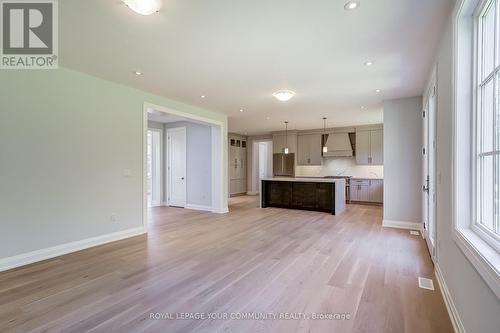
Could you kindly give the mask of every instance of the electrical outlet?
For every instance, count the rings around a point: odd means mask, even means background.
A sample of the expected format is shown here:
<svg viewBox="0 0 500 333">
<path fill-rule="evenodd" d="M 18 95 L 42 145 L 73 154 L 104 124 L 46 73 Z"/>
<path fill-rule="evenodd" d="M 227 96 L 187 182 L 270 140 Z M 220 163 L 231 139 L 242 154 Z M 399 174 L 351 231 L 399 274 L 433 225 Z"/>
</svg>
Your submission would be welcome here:
<svg viewBox="0 0 500 333">
<path fill-rule="evenodd" d="M 110 217 L 110 221 L 112 222 L 116 222 L 117 220 L 117 215 L 114 213 L 112 213 Z"/>
</svg>

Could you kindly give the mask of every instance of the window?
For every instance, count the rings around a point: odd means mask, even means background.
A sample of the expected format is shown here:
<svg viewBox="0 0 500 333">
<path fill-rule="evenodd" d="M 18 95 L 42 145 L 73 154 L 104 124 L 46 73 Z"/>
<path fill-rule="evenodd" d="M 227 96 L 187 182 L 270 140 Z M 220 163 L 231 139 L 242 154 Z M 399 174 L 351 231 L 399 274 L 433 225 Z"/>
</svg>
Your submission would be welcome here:
<svg viewBox="0 0 500 333">
<path fill-rule="evenodd" d="M 452 186 L 453 204 L 454 242 L 500 300 L 500 239 L 499 226 L 500 142 L 500 51 L 500 0 L 458 0 L 456 4 L 456 15 L 453 19 L 453 99 L 453 179 Z M 446 85 L 445 75 L 438 82 L 438 99 L 441 84 Z"/>
<path fill-rule="evenodd" d="M 500 21 L 500 0 L 482 1 L 476 20 L 476 56 L 477 62 L 476 67 L 477 85 L 475 90 L 476 104 L 474 138 L 474 155 L 475 162 L 473 167 L 475 183 L 474 189 L 475 197 L 474 218 L 472 228 L 476 233 L 498 251 L 500 251 L 500 111 L 500 35 L 499 31 Z"/>
</svg>

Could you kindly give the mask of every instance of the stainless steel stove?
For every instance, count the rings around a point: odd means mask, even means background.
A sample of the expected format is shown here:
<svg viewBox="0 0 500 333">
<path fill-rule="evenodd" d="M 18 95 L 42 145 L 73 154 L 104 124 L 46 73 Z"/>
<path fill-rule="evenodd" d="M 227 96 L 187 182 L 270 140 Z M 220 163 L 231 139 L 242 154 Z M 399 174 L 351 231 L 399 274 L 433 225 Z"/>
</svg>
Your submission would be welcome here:
<svg viewBox="0 0 500 333">
<path fill-rule="evenodd" d="M 346 201 L 347 203 L 351 203 L 350 192 L 350 178 L 351 180 L 352 176 L 339 175 L 337 176 L 325 176 L 322 178 L 333 179 L 345 179 L 345 193 Z"/>
</svg>

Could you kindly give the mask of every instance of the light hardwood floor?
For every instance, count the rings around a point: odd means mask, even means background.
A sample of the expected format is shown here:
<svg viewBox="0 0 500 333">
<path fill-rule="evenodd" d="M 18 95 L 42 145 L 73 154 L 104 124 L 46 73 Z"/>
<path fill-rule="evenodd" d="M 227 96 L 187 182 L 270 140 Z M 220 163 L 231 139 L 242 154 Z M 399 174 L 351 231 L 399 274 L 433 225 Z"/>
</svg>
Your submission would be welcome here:
<svg viewBox="0 0 500 333">
<path fill-rule="evenodd" d="M 382 207 L 351 205 L 339 217 L 323 213 L 257 207 L 257 197 L 238 197 L 230 200 L 231 213 L 222 215 L 172 208 L 154 208 L 148 234 L 78 252 L 6 272 L 0 273 L 0 332 L 295 332 L 419 332 L 452 332 L 452 327 L 435 278 L 432 265 L 421 236 L 410 236 L 409 231 L 381 228 Z M 151 313 L 215 313 L 233 315 L 240 313 L 290 313 L 296 315 L 318 313 L 339 313 L 351 315 L 349 320 L 186 320 L 150 319 Z M 435 292 L 418 288 L 417 276 L 432 278 L 436 288 Z"/>
</svg>

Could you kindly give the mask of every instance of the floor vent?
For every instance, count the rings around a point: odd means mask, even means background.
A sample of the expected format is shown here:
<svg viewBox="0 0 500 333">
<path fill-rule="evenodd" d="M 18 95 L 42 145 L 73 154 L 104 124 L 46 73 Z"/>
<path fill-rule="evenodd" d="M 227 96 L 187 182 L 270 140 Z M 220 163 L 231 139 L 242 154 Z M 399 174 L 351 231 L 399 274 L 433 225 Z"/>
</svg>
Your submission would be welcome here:
<svg viewBox="0 0 500 333">
<path fill-rule="evenodd" d="M 434 290 L 434 285 L 432 279 L 430 279 L 419 277 L 418 279 L 419 287 L 424 289 L 433 290 Z"/>
<path fill-rule="evenodd" d="M 419 236 L 420 235 L 419 231 L 417 231 L 411 230 L 410 233 L 412 235 Z"/>
</svg>

